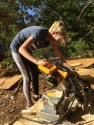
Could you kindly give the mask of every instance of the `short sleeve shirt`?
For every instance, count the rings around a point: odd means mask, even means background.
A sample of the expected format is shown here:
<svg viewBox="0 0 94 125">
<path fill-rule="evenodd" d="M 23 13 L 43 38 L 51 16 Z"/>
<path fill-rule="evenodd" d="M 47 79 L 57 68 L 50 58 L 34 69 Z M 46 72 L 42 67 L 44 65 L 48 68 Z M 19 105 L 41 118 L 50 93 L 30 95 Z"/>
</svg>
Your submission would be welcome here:
<svg viewBox="0 0 94 125">
<path fill-rule="evenodd" d="M 10 45 L 10 47 L 13 51 L 18 52 L 20 46 L 31 36 L 35 38 L 36 38 L 36 40 L 32 46 L 30 47 L 34 50 L 47 47 L 49 44 L 49 43 L 46 39 L 46 37 L 48 33 L 48 29 L 44 27 L 38 26 L 31 26 L 29 27 L 28 27 L 20 31 L 14 38 Z"/>
</svg>

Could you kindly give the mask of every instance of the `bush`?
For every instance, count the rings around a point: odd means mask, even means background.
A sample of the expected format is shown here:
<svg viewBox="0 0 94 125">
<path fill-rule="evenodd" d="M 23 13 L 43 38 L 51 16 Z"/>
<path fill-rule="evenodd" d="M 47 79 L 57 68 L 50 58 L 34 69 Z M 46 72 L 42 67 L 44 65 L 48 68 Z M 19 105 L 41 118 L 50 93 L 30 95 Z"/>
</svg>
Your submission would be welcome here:
<svg viewBox="0 0 94 125">
<path fill-rule="evenodd" d="M 8 72 L 9 73 L 14 73 L 12 74 L 16 73 L 20 72 L 19 71 L 13 59 L 14 58 L 7 57 L 9 58 L 4 59 L 0 64 L 0 73 L 4 72 L 4 73 Z"/>
<path fill-rule="evenodd" d="M 85 39 L 84 41 L 81 37 L 78 41 L 74 41 L 69 45 L 67 49 L 68 49 L 67 55 L 69 55 L 67 56 L 71 58 L 70 59 L 84 58 L 89 57 L 93 57 L 92 50 L 89 49 L 89 45 L 85 42 Z"/>
<path fill-rule="evenodd" d="M 38 51 L 33 51 L 33 56 L 40 59 L 44 58 L 48 58 L 48 59 L 52 57 L 55 57 L 56 55 L 53 50 L 52 47 L 49 46 L 49 47 L 37 50 Z"/>
</svg>

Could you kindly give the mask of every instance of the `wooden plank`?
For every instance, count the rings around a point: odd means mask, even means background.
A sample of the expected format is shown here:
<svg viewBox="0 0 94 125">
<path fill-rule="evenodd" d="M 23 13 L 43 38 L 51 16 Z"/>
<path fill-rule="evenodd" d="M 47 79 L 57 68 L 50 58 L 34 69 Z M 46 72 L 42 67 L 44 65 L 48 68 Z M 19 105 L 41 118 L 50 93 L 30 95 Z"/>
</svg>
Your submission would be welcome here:
<svg viewBox="0 0 94 125">
<path fill-rule="evenodd" d="M 39 116 L 40 111 L 43 107 L 43 99 L 39 99 L 29 110 L 27 113 L 27 110 L 22 110 L 21 115 L 22 113 L 23 118 L 24 116 L 25 118 L 26 114 L 30 114 L 31 111 L 31 114 L 32 118 L 37 119 Z"/>
<path fill-rule="evenodd" d="M 43 107 L 43 99 L 39 99 L 29 110 L 30 111 L 24 110 L 23 109 L 21 113 L 22 115 L 22 116 L 30 119 L 37 120 L 38 120 L 39 113 L 40 111 Z M 40 124 L 42 123 L 35 122 L 31 120 L 31 121 L 24 119 L 21 118 L 12 125 L 46 125 L 44 124 Z M 51 125 L 53 124 L 49 124 L 47 125 Z M 30 113 L 31 111 L 31 115 Z M 34 113 L 35 113 L 35 114 L 34 115 Z M 27 116 L 27 114 L 28 114 L 28 115 Z"/>
<path fill-rule="evenodd" d="M 77 66 L 75 67 L 86 67 L 94 63 L 94 58 L 84 58 L 86 59 L 81 59 L 71 60 L 67 60 L 67 62 L 70 66 L 71 65 L 75 63 L 81 63 L 83 65 Z"/>
<path fill-rule="evenodd" d="M 88 69 L 82 68 L 80 69 L 80 68 L 75 71 L 81 76 L 81 77 L 89 82 L 89 83 L 94 85 L 94 69 Z"/>
<path fill-rule="evenodd" d="M 92 77 L 94 77 L 94 69 L 89 69 L 81 68 L 80 70 L 80 68 L 76 70 L 77 73 L 81 75 L 88 75 Z"/>
<path fill-rule="evenodd" d="M 16 75 L 12 77 L 8 77 L 0 78 L 0 89 L 8 89 L 18 81 L 22 78 L 22 75 Z"/>
<path fill-rule="evenodd" d="M 80 63 L 76 63 L 69 65 L 73 67 L 79 66 L 83 65 L 79 62 Z"/>
<path fill-rule="evenodd" d="M 24 125 L 24 123 L 22 123 L 18 121 L 17 121 L 12 125 Z"/>
</svg>

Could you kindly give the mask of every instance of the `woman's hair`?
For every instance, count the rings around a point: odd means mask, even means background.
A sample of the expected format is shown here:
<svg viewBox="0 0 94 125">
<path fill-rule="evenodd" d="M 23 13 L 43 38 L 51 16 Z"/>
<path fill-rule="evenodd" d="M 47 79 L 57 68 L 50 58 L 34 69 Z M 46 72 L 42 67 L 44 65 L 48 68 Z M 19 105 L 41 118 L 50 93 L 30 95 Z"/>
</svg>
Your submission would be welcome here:
<svg viewBox="0 0 94 125">
<path fill-rule="evenodd" d="M 59 21 L 55 21 L 52 25 L 49 30 L 50 33 L 54 33 L 54 32 L 60 35 L 60 37 L 63 37 L 65 43 L 67 40 L 67 31 L 65 26 L 63 22 L 61 20 Z"/>
</svg>

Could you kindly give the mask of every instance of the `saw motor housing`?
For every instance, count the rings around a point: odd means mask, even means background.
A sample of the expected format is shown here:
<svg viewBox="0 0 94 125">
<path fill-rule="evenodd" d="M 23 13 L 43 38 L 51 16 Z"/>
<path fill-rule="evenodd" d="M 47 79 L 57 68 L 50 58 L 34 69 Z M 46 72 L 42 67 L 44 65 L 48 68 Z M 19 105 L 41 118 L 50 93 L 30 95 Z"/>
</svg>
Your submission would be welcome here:
<svg viewBox="0 0 94 125">
<path fill-rule="evenodd" d="M 68 74 L 68 73 L 63 71 L 57 67 L 56 67 L 54 63 L 50 62 L 52 63 L 49 63 L 49 64 L 45 66 L 43 65 L 39 65 L 38 68 L 43 72 L 47 74 L 47 78 L 45 79 L 47 83 L 54 87 L 55 86 L 57 86 L 60 82 L 61 81 L 67 78 Z"/>
</svg>

